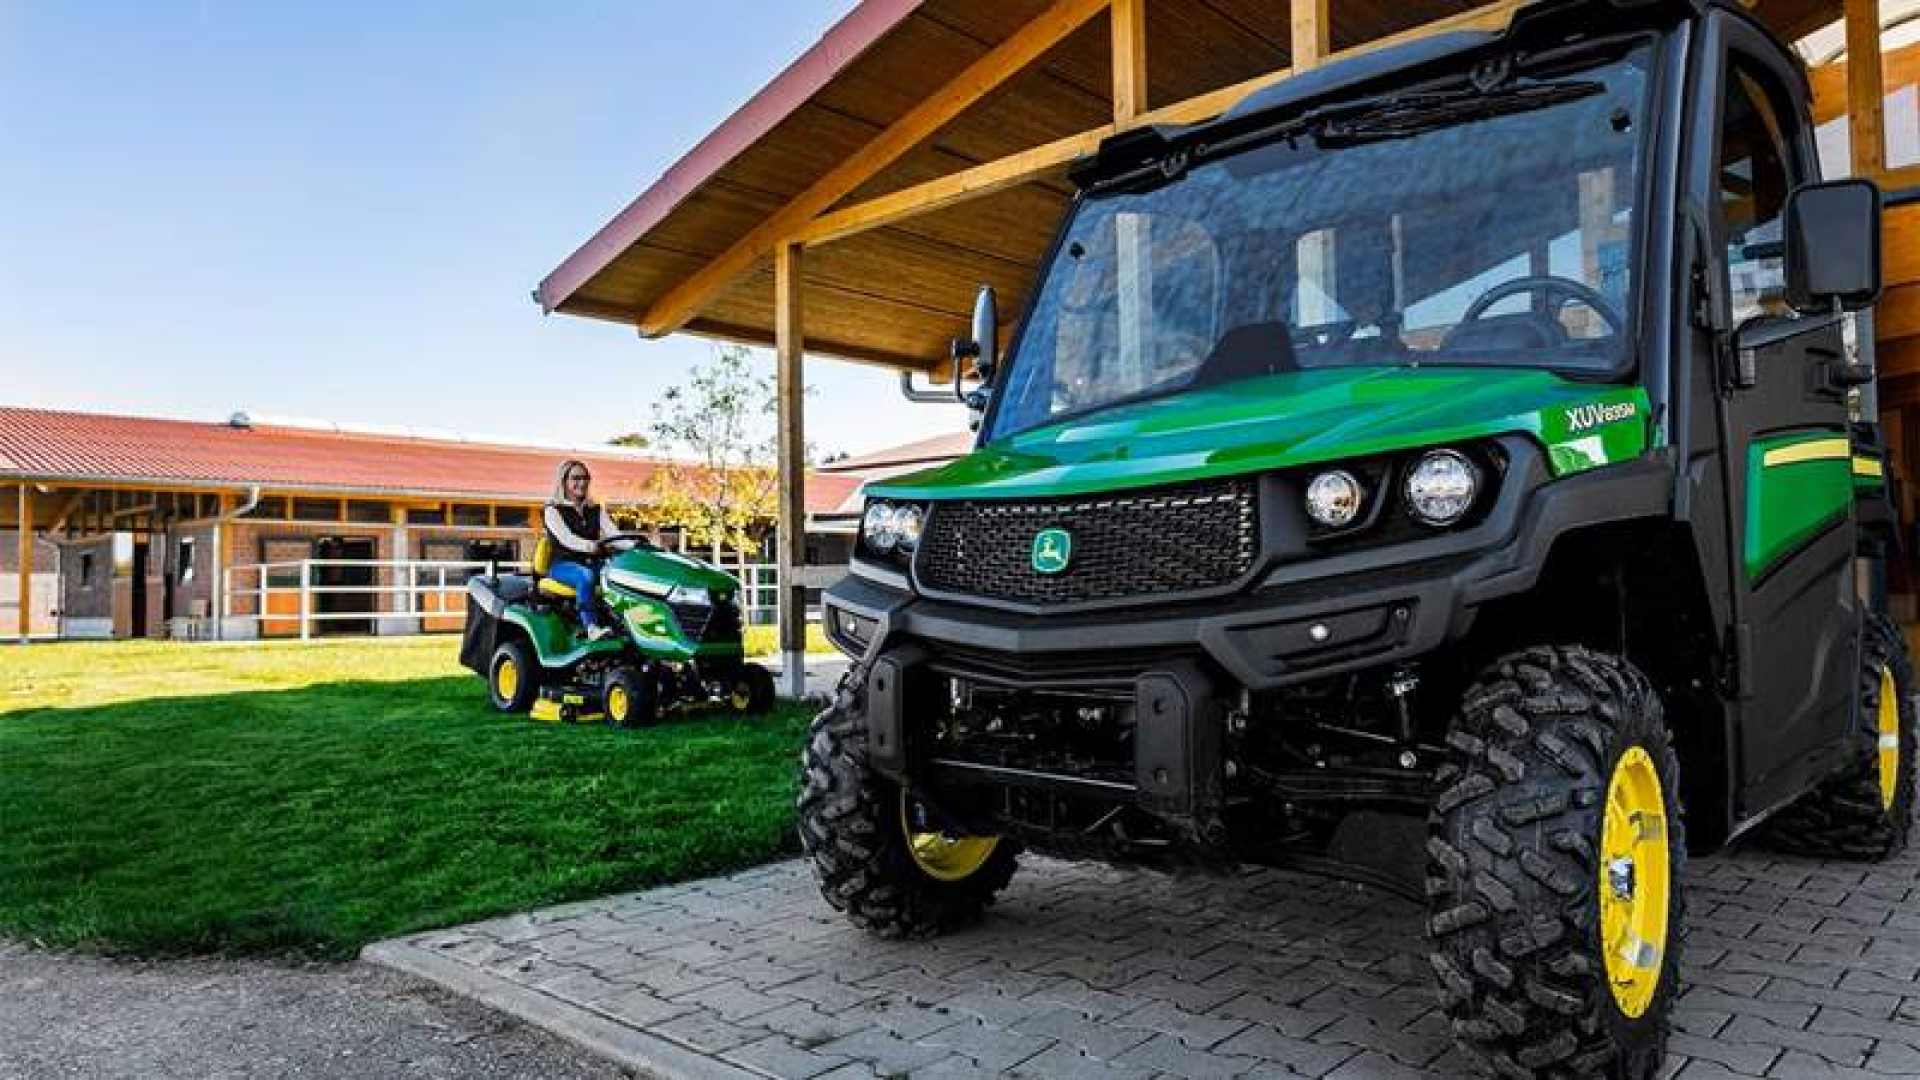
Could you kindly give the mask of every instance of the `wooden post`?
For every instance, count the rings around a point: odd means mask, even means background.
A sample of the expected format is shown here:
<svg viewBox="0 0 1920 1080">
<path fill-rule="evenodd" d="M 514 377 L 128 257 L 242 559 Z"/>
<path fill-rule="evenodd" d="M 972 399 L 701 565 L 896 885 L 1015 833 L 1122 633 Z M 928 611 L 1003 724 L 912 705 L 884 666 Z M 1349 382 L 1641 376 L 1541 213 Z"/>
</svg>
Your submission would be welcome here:
<svg viewBox="0 0 1920 1080">
<path fill-rule="evenodd" d="M 1113 97 L 1114 119 L 1116 124 L 1126 124 L 1148 110 L 1147 60 L 1144 9 L 1147 0 L 1113 0 L 1111 14 Z"/>
<path fill-rule="evenodd" d="M 31 586 L 33 543 L 32 505 L 30 495 L 30 485 L 24 481 L 19 485 L 18 518 L 18 633 L 20 642 L 24 644 L 29 640 L 31 628 Z"/>
<path fill-rule="evenodd" d="M 1884 95 L 1879 4 L 1876 0 L 1845 0 L 1845 28 L 1847 55 L 1847 99 L 1853 175 L 1876 180 L 1885 168 Z"/>
<path fill-rule="evenodd" d="M 805 691 L 805 591 L 801 581 L 805 560 L 804 364 L 803 247 L 783 240 L 775 249 L 778 463 L 777 555 L 779 596 L 778 613 L 779 644 L 783 665 L 780 691 L 788 697 L 802 697 Z"/>
<path fill-rule="evenodd" d="M 1327 58 L 1331 51 L 1329 8 L 1328 0 L 1291 0 L 1291 37 L 1292 67 L 1295 72 L 1303 71 L 1318 65 Z"/>
</svg>

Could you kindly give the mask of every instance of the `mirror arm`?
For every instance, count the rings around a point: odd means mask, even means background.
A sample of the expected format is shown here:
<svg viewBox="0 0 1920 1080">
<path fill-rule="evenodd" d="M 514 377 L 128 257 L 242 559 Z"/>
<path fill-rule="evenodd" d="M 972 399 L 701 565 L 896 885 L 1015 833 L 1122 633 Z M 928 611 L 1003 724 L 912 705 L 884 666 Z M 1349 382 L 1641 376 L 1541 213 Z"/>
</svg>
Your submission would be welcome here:
<svg viewBox="0 0 1920 1080">
<path fill-rule="evenodd" d="M 981 345 L 976 341 L 961 339 L 953 339 L 950 346 L 950 360 L 953 373 L 952 397 L 963 405 L 968 400 L 963 384 L 968 361 L 973 361 L 976 368 L 981 352 Z"/>
<path fill-rule="evenodd" d="M 917 404 L 944 404 L 950 402 L 950 394 L 945 388 L 922 389 L 914 385 L 912 371 L 900 371 L 900 390 L 903 397 L 909 402 Z"/>
</svg>

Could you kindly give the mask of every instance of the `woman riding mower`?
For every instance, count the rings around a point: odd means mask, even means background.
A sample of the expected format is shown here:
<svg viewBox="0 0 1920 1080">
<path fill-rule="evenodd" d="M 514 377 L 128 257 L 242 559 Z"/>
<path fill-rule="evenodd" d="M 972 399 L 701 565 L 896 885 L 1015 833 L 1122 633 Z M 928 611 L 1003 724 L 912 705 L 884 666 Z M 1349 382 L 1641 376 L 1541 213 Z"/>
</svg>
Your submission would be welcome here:
<svg viewBox="0 0 1920 1080">
<path fill-rule="evenodd" d="M 590 500 L 591 473 L 584 463 L 570 459 L 560 466 L 554 500 L 547 504 L 543 513 L 544 529 L 558 556 L 545 572 L 546 576 L 575 590 L 579 620 L 589 639 L 598 641 L 612 631 L 599 623 L 595 602 L 595 587 L 603 540 L 620 532 L 603 507 Z"/>
</svg>

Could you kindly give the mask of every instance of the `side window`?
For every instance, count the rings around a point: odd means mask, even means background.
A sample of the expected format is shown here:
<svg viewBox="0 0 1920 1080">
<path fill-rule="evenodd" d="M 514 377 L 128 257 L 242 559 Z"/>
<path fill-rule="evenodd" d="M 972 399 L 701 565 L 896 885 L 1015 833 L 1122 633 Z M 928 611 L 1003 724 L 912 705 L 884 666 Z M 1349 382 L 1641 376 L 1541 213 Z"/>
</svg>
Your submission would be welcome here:
<svg viewBox="0 0 1920 1080">
<path fill-rule="evenodd" d="M 1782 246 L 1784 209 L 1791 187 L 1790 148 L 1778 96 L 1769 92 L 1769 81 L 1736 59 L 1730 63 L 1724 102 L 1718 162 L 1718 197 L 1721 232 L 1725 244 L 1733 321 L 1735 325 L 1758 316 L 1792 316 L 1786 301 Z"/>
</svg>

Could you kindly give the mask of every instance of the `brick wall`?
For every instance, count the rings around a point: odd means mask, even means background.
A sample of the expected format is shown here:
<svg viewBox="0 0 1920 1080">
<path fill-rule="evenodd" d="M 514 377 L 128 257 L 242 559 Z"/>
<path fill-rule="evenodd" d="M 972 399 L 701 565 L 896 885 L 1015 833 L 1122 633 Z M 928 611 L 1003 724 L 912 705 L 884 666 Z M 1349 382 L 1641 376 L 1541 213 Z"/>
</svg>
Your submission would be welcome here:
<svg viewBox="0 0 1920 1080">
<path fill-rule="evenodd" d="M 112 537 L 102 538 L 66 545 L 61 585 L 61 610 L 70 619 L 111 619 L 114 613 Z"/>
</svg>

